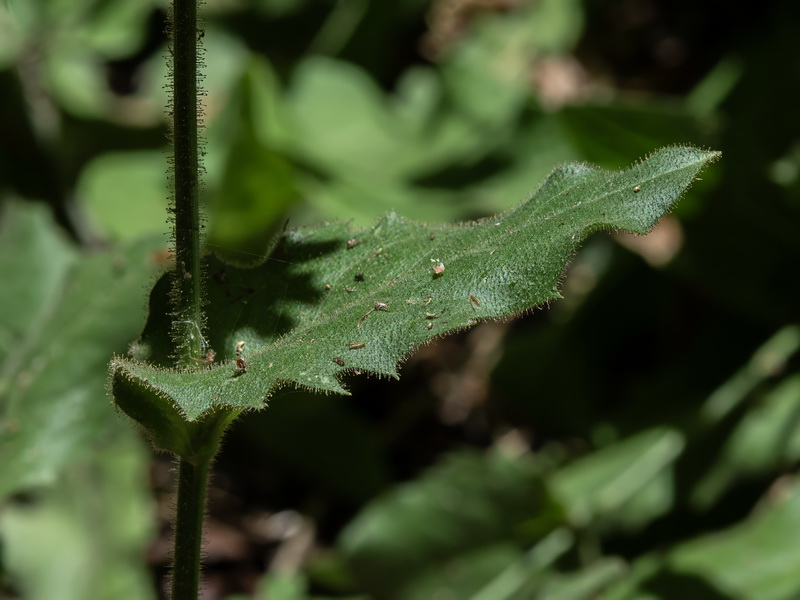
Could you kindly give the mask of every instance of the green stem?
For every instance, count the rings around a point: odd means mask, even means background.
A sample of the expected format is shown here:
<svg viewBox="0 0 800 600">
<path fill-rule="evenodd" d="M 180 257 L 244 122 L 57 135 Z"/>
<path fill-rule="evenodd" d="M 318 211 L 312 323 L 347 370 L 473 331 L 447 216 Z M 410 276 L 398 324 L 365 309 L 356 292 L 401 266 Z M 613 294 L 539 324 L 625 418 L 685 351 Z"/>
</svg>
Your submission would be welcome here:
<svg viewBox="0 0 800 600">
<path fill-rule="evenodd" d="M 173 571 L 172 600 L 197 600 L 199 591 L 204 510 L 210 459 L 199 464 L 194 464 L 184 458 L 179 461 L 179 474 Z"/>
<path fill-rule="evenodd" d="M 172 0 L 172 82 L 173 86 L 172 119 L 174 186 L 174 214 L 175 268 L 172 298 L 173 304 L 173 332 L 179 364 L 192 364 L 191 358 L 203 358 L 206 350 L 203 334 L 204 320 L 202 297 L 201 227 L 199 197 L 198 120 L 197 69 L 198 65 L 197 0 Z M 191 460 L 184 456 L 180 457 L 173 569 L 172 600 L 197 600 L 200 582 L 202 535 L 208 473 L 214 452 L 207 448 L 204 458 Z M 218 435 L 216 440 L 204 442 L 217 448 Z"/>
<path fill-rule="evenodd" d="M 172 107 L 173 129 L 174 195 L 175 281 L 173 291 L 176 341 L 182 364 L 191 364 L 189 357 L 202 358 L 206 350 L 202 333 L 204 322 L 202 306 L 202 272 L 200 238 L 201 226 L 199 200 L 198 120 L 197 71 L 197 0 L 174 0 L 172 14 L 173 58 L 173 94 Z"/>
</svg>

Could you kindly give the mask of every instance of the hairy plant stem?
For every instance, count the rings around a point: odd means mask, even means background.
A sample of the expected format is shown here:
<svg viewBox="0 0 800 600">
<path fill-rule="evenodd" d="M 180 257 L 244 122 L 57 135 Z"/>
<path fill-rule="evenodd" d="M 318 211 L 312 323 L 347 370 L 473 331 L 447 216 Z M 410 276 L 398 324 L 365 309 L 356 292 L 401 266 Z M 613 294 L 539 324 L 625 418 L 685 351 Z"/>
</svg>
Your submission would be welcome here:
<svg viewBox="0 0 800 600">
<path fill-rule="evenodd" d="M 172 119 L 175 268 L 172 298 L 173 304 L 173 334 L 179 363 L 185 366 L 193 363 L 192 358 L 202 359 L 207 351 L 203 335 L 204 322 L 202 289 L 203 285 L 200 240 L 198 117 L 197 70 L 197 0 L 173 0 L 172 11 Z M 179 476 L 173 562 L 172 600 L 197 600 L 201 574 L 201 552 L 207 479 L 213 453 L 194 461 L 179 456 Z M 216 449 L 218 438 L 205 442 Z"/>
<path fill-rule="evenodd" d="M 202 272 L 200 240 L 199 177 L 197 70 L 198 65 L 197 40 L 197 0 L 174 0 L 172 10 L 173 65 L 172 132 L 174 171 L 174 218 L 175 268 L 173 295 L 175 321 L 173 325 L 179 360 L 184 365 L 192 364 L 191 358 L 203 358 L 206 351 L 202 330 L 204 325 L 202 305 Z"/>
<path fill-rule="evenodd" d="M 211 459 L 195 464 L 185 459 L 181 459 L 178 466 L 179 474 L 177 509 L 175 527 L 175 542 L 173 564 L 172 600 L 197 600 L 200 582 L 201 562 L 200 555 L 203 533 L 203 522 L 206 494 L 206 487 Z"/>
</svg>

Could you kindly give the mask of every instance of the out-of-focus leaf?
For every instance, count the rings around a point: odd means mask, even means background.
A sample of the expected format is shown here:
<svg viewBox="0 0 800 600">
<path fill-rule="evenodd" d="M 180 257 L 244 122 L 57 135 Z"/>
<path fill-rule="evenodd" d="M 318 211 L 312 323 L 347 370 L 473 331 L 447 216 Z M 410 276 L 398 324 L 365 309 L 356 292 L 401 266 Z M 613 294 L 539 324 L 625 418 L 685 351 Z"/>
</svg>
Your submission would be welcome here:
<svg viewBox="0 0 800 600">
<path fill-rule="evenodd" d="M 773 471 L 800 458 L 800 439 L 798 425 L 800 421 L 800 378 L 794 376 L 783 380 L 772 389 L 756 398 L 756 404 L 748 410 L 726 441 L 717 458 L 692 493 L 692 501 L 695 506 L 705 508 L 717 500 L 724 491 L 737 481 L 763 473 Z M 789 326 L 776 334 L 755 353 L 749 364 L 716 391 L 707 401 L 702 414 L 708 421 L 717 422 L 751 395 L 756 386 L 783 369 L 787 360 L 800 348 L 800 330 L 795 326 Z"/>
<path fill-rule="evenodd" d="M 459 115 L 442 111 L 442 85 L 433 70 L 413 69 L 400 78 L 395 96 L 387 96 L 358 68 L 343 62 L 320 58 L 308 58 L 296 71 L 291 88 L 284 98 L 291 136 L 283 138 L 282 147 L 306 164 L 323 173 L 323 178 L 309 177 L 305 187 L 309 201 L 315 208 L 316 220 L 349 218 L 362 227 L 392 209 L 419 220 L 454 219 L 464 210 L 448 191 L 444 202 L 429 190 L 412 185 L 412 180 L 451 165 L 467 166 L 490 149 L 487 133 Z"/>
<path fill-rule="evenodd" d="M 43 1 L 9 0 L 0 11 L 0 23 L 8 29 L 2 37 L 12 41 L 0 48 L 0 60 L 19 60 L 26 49 L 37 48 L 35 69 L 39 72 L 48 91 L 61 106 L 73 114 L 91 118 L 114 116 L 103 61 L 124 57 L 134 53 L 142 42 L 151 11 L 160 5 L 160 0 L 125 0 L 98 3 L 91 0 L 61 1 Z M 29 65 L 23 64 L 22 69 L 30 69 Z"/>
<path fill-rule="evenodd" d="M 529 31 L 529 35 L 537 50 L 543 53 L 569 52 L 579 40 L 583 31 L 584 21 L 584 10 L 579 0 L 542 0 L 534 3 L 526 25 Z"/>
<path fill-rule="evenodd" d="M 643 152 L 654 146 L 678 143 L 682 140 L 690 140 L 695 143 L 707 142 L 714 132 L 714 121 L 708 118 L 702 120 L 681 105 L 655 101 L 641 104 L 622 101 L 608 104 L 590 104 L 566 107 L 554 116 L 573 143 L 587 160 L 596 161 L 615 166 L 623 166 L 626 162 L 626 156 Z M 613 138 L 614 144 L 605 143 Z"/>
<path fill-rule="evenodd" d="M 683 436 L 675 430 L 657 429 L 643 432 L 627 440 L 620 442 L 589 455 L 557 471 L 550 479 L 551 488 L 556 497 L 564 506 L 570 521 L 579 526 L 585 526 L 599 519 L 610 519 L 633 526 L 642 524 L 670 508 L 672 501 L 671 469 L 684 446 Z"/>
<path fill-rule="evenodd" d="M 40 320 L 53 310 L 70 269 L 77 257 L 72 248 L 47 219 L 45 207 L 6 202 L 0 205 L 2 216 L 0 223 L 0 270 L 4 283 L 0 288 L 0 305 L 4 308 L 0 313 L 0 357 L 3 367 L 0 382 L 0 397 L 8 399 L 12 380 L 11 376 L 23 363 L 23 347 L 29 340 L 29 332 L 38 326 Z"/>
<path fill-rule="evenodd" d="M 541 587 L 541 583 L 553 574 L 552 567 L 553 563 L 573 546 L 574 541 L 573 537 L 566 529 L 560 528 L 551 532 L 524 555 L 498 569 L 495 576 L 470 596 L 470 600 L 500 600 L 525 597 L 530 597 L 533 592 Z"/>
<path fill-rule="evenodd" d="M 133 600 L 150 600 L 155 597 L 150 575 L 144 567 L 143 560 L 146 545 L 154 532 L 151 499 L 146 489 L 148 454 L 128 429 L 111 442 L 95 445 L 95 451 L 84 461 L 74 463 L 60 471 L 53 486 L 39 491 L 26 501 L 5 502 L 0 510 L 0 548 L 5 577 L 26 600 L 116 600 L 122 598 Z"/>
<path fill-rule="evenodd" d="M 80 48 L 90 53 L 95 52 L 107 58 L 118 57 L 132 52 L 143 36 L 143 26 L 151 10 L 160 4 L 159 0 L 121 0 L 99 3 L 92 0 L 7 0 L 0 9 L 0 24 L 3 28 L 4 47 L 11 39 L 17 42 L 12 52 L 4 48 L 0 55 L 14 53 L 23 49 L 26 43 L 31 45 L 37 42 L 56 54 L 61 50 L 69 54 Z"/>
<path fill-rule="evenodd" d="M 432 562 L 428 568 L 410 577 L 395 589 L 387 588 L 377 592 L 377 596 L 389 595 L 400 600 L 425 600 L 429 598 L 447 597 L 456 598 L 472 598 L 475 593 L 480 591 L 498 575 L 506 570 L 509 564 L 515 564 L 520 560 L 521 552 L 520 548 L 511 542 L 493 544 L 474 549 L 462 550 L 446 560 Z M 499 600 L 504 596 L 493 595 L 488 597 Z"/>
<path fill-rule="evenodd" d="M 144 304 L 140 298 L 142 288 L 157 272 L 151 255 L 156 246 L 150 242 L 92 255 L 79 255 L 63 240 L 41 206 L 7 203 L 0 233 L 0 278 L 3 310 L 0 314 L 0 451 L 0 496 L 34 485 L 54 482 L 60 470 L 80 457 L 91 456 L 93 444 L 119 435 L 128 428 L 108 405 L 103 366 L 113 351 L 123 351 L 145 318 Z"/>
<path fill-rule="evenodd" d="M 721 60 L 690 93 L 687 98 L 687 108 L 695 114 L 701 117 L 713 116 L 719 109 L 720 105 L 728 96 L 742 75 L 743 67 L 740 60 L 727 57 Z"/>
<path fill-rule="evenodd" d="M 475 214 L 491 213 L 508 209 L 516 199 L 526 197 L 530 192 L 530 182 L 546 176 L 552 165 L 586 158 L 574 144 L 570 134 L 557 117 L 550 114 L 528 110 L 513 137 L 505 144 L 499 158 L 505 158 L 508 162 L 496 171 L 461 189 L 457 193 L 464 210 L 472 210 Z"/>
<path fill-rule="evenodd" d="M 774 335 L 755 352 L 749 362 L 737 373 L 712 393 L 703 406 L 701 412 L 702 419 L 707 423 L 714 423 L 719 421 L 739 406 L 757 386 L 768 378 L 778 374 L 786 365 L 788 359 L 800 349 L 800 329 L 796 326 L 789 326 L 782 329 Z"/>
<path fill-rule="evenodd" d="M 219 256 L 227 261 L 244 266 L 262 262 L 282 223 L 282 215 L 298 198 L 294 172 L 289 162 L 275 150 L 269 138 L 269 113 L 277 101 L 274 78 L 261 63 L 254 62 L 244 74 L 234 95 L 226 108 L 227 114 L 216 127 L 222 129 L 227 139 L 227 157 L 223 164 L 221 181 L 210 192 L 210 225 L 206 243 Z"/>
<path fill-rule="evenodd" d="M 671 600 L 677 593 L 682 598 L 700 598 L 712 600 L 783 600 L 797 597 L 800 592 L 800 572 L 797 568 L 800 557 L 795 535 L 800 525 L 800 487 L 794 482 L 783 481 L 777 483 L 755 512 L 744 521 L 725 530 L 681 544 L 662 557 L 647 555 L 635 563 L 630 578 L 615 586 L 604 598 L 611 600 L 630 600 L 644 598 Z"/>
<path fill-rule="evenodd" d="M 311 213 L 310 217 L 300 214 L 301 222 L 307 222 L 312 218 L 318 223 L 320 215 L 329 220 L 341 215 L 352 217 L 350 221 L 356 226 L 364 226 L 375 221 L 386 207 L 399 207 L 403 214 L 422 222 L 438 222 L 451 221 L 458 215 L 463 215 L 471 206 L 466 203 L 454 203 L 452 192 L 448 190 L 433 190 L 402 183 L 388 183 L 377 188 L 365 187 L 363 182 L 355 177 L 324 181 L 310 180 L 304 184 Z"/>
<path fill-rule="evenodd" d="M 573 0 L 543 0 L 512 11 L 507 14 L 475 19 L 468 34 L 445 53 L 441 70 L 447 92 L 452 98 L 455 108 L 486 133 L 507 128 L 516 122 L 521 109 L 531 95 L 531 63 L 540 56 L 569 49 L 577 40 L 582 28 L 580 3 Z"/>
<path fill-rule="evenodd" d="M 454 129 L 446 117 L 433 123 L 431 111 L 436 106 L 426 99 L 439 94 L 437 80 L 417 74 L 403 84 L 404 94 L 397 99 L 397 109 L 369 77 L 353 65 L 325 58 L 309 58 L 302 63 L 296 73 L 286 103 L 295 127 L 295 148 L 333 175 L 358 174 L 364 182 L 381 181 L 397 181 L 429 169 L 431 160 L 441 160 L 440 156 L 464 155 L 464 141 L 475 142 L 474 134 L 470 134 L 463 125 Z M 415 109 L 410 111 L 401 105 L 405 102 L 413 102 Z M 465 134 L 473 139 L 464 140 Z"/>
<path fill-rule="evenodd" d="M 468 214 L 484 215 L 510 207 L 510 198 L 519 199 L 530 191 L 529 183 L 514 196 L 505 189 L 505 201 L 485 203 L 484 190 L 455 194 L 451 187 L 416 186 L 413 182 L 454 171 L 469 172 L 473 181 L 486 178 L 481 161 L 497 161 L 494 153 L 507 146 L 519 131 L 527 132 L 519 119 L 531 93 L 530 66 L 536 55 L 570 47 L 581 27 L 577 2 L 537 2 L 526 8 L 516 8 L 507 15 L 481 15 L 470 22 L 467 34 L 442 58 L 438 70 L 414 68 L 401 75 L 393 95 L 386 95 L 355 66 L 325 58 L 307 58 L 297 70 L 285 101 L 294 131 L 284 147 L 326 175 L 321 181 L 311 176 L 304 187 L 317 219 L 352 218 L 357 225 L 363 225 L 391 209 L 418 220 L 452 219 Z M 553 163 L 576 155 L 557 153 L 556 160 L 538 162 L 543 176 Z M 542 137 L 543 144 L 553 141 Z"/>
<path fill-rule="evenodd" d="M 522 600 L 526 598 L 538 600 L 594 600 L 600 597 L 600 593 L 625 575 L 627 570 L 625 562 L 616 558 L 604 558 L 594 562 L 589 566 L 576 572 L 552 574 L 538 590 L 530 589 L 526 590 L 514 597 L 514 600 Z"/>
<path fill-rule="evenodd" d="M 534 541 L 559 522 L 558 508 L 548 499 L 536 468 L 526 459 L 514 459 L 495 452 L 484 455 L 462 452 L 448 456 L 446 460 L 416 480 L 403 485 L 374 501 L 347 526 L 340 539 L 340 547 L 349 560 L 354 572 L 367 589 L 380 597 L 390 593 L 397 598 L 423 598 L 423 590 L 430 591 L 444 570 L 452 574 L 453 579 L 444 583 L 475 591 L 482 587 L 522 552 L 515 544 Z"/>
<path fill-rule="evenodd" d="M 169 194 L 168 189 L 164 153 L 157 151 L 105 153 L 93 160 L 82 169 L 76 192 L 94 221 L 111 237 L 118 240 L 131 240 L 147 235 L 154 236 L 163 233 Z"/>
<path fill-rule="evenodd" d="M 470 327 L 483 319 L 500 318 L 525 311 L 559 296 L 557 284 L 566 262 L 587 233 L 599 227 L 618 227 L 644 233 L 670 208 L 699 172 L 717 154 L 686 147 L 664 148 L 627 170 L 610 173 L 581 164 L 559 166 L 529 200 L 510 212 L 469 226 L 423 226 L 390 214 L 370 229 L 354 233 L 343 223 L 290 231 L 281 238 L 272 259 L 255 269 L 241 270 L 212 265 L 208 299 L 215 308 L 209 315 L 209 343 L 222 361 L 232 361 L 237 343 L 244 342 L 249 371 L 244 374 L 231 363 L 195 372 L 168 370 L 169 362 L 157 360 L 166 355 L 168 323 L 152 321 L 145 334 L 139 356 L 150 354 L 160 366 L 122 359 L 112 362 L 113 381 L 127 381 L 173 402 L 188 420 L 195 420 L 214 407 L 260 408 L 274 387 L 291 382 L 317 390 L 344 392 L 337 376 L 347 369 L 396 376 L 396 364 L 408 353 L 435 336 Z M 165 305 L 162 284 L 151 302 Z M 124 411 L 125 397 L 116 398 Z"/>
</svg>

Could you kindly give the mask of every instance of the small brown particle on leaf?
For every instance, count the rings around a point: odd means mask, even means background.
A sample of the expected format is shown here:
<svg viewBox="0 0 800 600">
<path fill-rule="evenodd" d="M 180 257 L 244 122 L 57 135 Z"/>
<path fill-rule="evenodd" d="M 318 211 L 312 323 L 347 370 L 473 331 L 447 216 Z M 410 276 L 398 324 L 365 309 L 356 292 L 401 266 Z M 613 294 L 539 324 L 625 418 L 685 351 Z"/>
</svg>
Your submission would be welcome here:
<svg viewBox="0 0 800 600">
<path fill-rule="evenodd" d="M 347 249 L 351 249 L 358 245 L 359 241 L 355 239 L 352 239 L 348 240 L 346 245 Z"/>
<path fill-rule="evenodd" d="M 434 324 L 431 322 L 427 322 L 427 329 L 431 330 L 432 329 L 433 329 Z"/>
<path fill-rule="evenodd" d="M 358 282 L 360 282 L 364 281 L 365 277 L 364 273 L 356 273 L 354 277 L 354 280 Z"/>
<path fill-rule="evenodd" d="M 352 342 L 348 344 L 348 348 L 351 350 L 355 350 L 364 348 L 366 343 L 362 342 Z"/>
<path fill-rule="evenodd" d="M 340 366 L 345 366 L 345 362 L 341 357 L 335 356 L 337 357 L 333 357 L 332 361 L 335 363 Z"/>
<path fill-rule="evenodd" d="M 324 285 L 325 290 L 330 290 L 332 288 L 331 284 L 325 284 L 325 287 Z"/>
<path fill-rule="evenodd" d="M 637 185 L 633 188 L 634 193 L 637 193 L 641 190 L 641 186 Z"/>
</svg>

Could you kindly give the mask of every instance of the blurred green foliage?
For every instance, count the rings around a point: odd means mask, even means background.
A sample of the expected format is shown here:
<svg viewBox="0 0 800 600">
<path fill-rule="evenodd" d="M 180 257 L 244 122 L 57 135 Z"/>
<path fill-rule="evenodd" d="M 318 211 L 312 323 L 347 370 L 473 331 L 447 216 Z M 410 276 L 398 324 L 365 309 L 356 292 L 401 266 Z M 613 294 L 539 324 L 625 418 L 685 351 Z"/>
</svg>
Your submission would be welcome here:
<svg viewBox="0 0 800 600">
<path fill-rule="evenodd" d="M 584 159 L 612 169 L 671 142 L 721 148 L 724 157 L 650 237 L 631 239 L 600 234 L 589 239 L 563 279 L 564 300 L 508 325 L 489 324 L 430 346 L 405 362 L 400 382 L 352 380 L 353 398 L 321 397 L 286 389 L 264 413 L 243 418 L 231 431 L 218 461 L 208 522 L 243 532 L 248 550 L 236 556 L 238 570 L 212 553 L 215 529 L 209 531 L 208 578 L 216 595 L 294 600 L 309 598 L 640 599 L 783 600 L 800 595 L 800 490 L 796 481 L 800 385 L 797 375 L 800 236 L 800 118 L 794 104 L 800 84 L 800 56 L 790 51 L 800 27 L 800 5 L 790 0 L 764 2 L 747 10 L 711 0 L 691 3 L 615 0 L 488 2 L 245 0 L 208 0 L 204 11 L 207 216 L 210 250 L 240 263 L 261 260 L 273 230 L 322 220 L 347 219 L 366 226 L 390 209 L 425 222 L 482 217 L 516 204 L 560 161 Z M 147 289 L 155 279 L 166 241 L 164 3 L 159 0 L 7 0 L 0 8 L 0 458 L 0 596 L 30 599 L 157 597 L 158 558 L 146 573 L 145 548 L 157 529 L 145 471 L 151 456 L 105 398 L 105 363 L 112 352 L 122 354 L 144 325 Z M 278 517 L 289 513 L 305 524 L 275 532 Z M 270 514 L 264 532 L 252 523 Z"/>
</svg>

